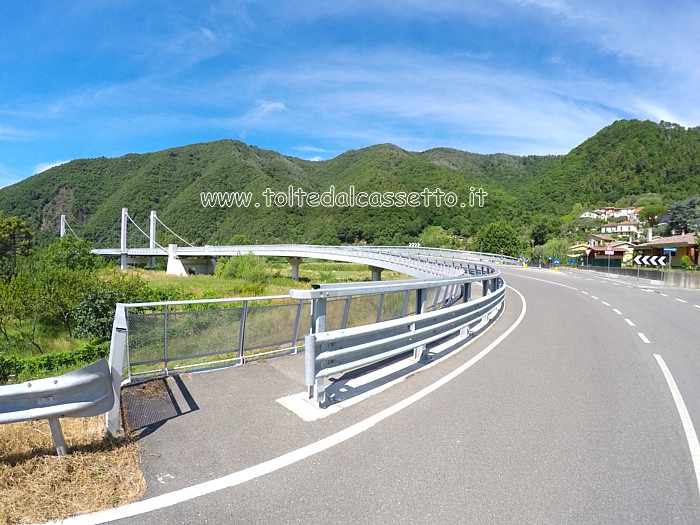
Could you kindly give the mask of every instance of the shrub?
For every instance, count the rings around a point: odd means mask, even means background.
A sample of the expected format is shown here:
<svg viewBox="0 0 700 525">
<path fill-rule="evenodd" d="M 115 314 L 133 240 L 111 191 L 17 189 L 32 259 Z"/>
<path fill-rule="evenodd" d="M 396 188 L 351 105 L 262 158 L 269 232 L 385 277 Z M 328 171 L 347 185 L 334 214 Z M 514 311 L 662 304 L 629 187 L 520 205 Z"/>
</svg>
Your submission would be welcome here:
<svg viewBox="0 0 700 525">
<path fill-rule="evenodd" d="M 688 270 L 692 269 L 692 262 L 689 256 L 687 255 L 686 255 L 681 258 L 681 266 L 684 270 Z"/>
<path fill-rule="evenodd" d="M 11 382 L 21 382 L 52 375 L 56 375 L 88 364 L 109 355 L 110 345 L 109 341 L 98 343 L 92 342 L 71 352 L 51 353 L 32 358 L 24 358 L 0 353 L 0 384 Z"/>
<path fill-rule="evenodd" d="M 264 258 L 251 254 L 239 255 L 241 256 L 231 257 L 227 262 L 219 262 L 216 274 L 221 277 L 226 278 L 239 278 L 254 284 L 264 284 L 268 279 L 267 265 Z"/>
</svg>

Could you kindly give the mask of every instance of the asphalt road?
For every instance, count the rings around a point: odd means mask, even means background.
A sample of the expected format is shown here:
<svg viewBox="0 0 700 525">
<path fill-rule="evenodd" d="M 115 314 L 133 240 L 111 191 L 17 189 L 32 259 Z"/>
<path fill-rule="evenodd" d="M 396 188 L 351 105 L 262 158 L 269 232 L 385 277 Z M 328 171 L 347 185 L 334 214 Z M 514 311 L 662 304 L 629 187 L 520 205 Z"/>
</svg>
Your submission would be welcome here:
<svg viewBox="0 0 700 525">
<path fill-rule="evenodd" d="M 121 524 L 240 523 L 512 523 L 651 524 L 700 523 L 700 497 L 687 434 L 660 361 L 666 364 L 684 401 L 691 421 L 700 426 L 700 291 L 640 287 L 583 272 L 561 273 L 531 269 L 504 269 L 504 276 L 509 286 L 506 311 L 492 329 L 457 354 L 364 401 L 318 421 L 305 423 L 274 400 L 302 390 L 302 367 L 299 358 L 273 360 L 234 369 L 184 377 L 171 394 L 177 408 L 173 417 L 152 426 L 142 440 L 144 471 L 150 487 L 144 501 L 130 509 L 134 516 L 114 521 Z M 119 516 L 113 513 L 87 518 L 86 523 Z M 495 345 L 520 318 L 517 328 Z"/>
</svg>

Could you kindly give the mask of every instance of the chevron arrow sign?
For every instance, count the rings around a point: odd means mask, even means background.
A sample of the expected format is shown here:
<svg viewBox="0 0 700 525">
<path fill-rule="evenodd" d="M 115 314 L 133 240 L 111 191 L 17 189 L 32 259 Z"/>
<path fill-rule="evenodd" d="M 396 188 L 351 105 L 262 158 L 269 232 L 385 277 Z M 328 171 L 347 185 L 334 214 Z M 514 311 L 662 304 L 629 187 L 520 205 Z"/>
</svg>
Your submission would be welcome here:
<svg viewBox="0 0 700 525">
<path fill-rule="evenodd" d="M 645 255 L 647 256 L 638 255 L 634 257 L 634 263 L 638 265 L 655 266 L 665 266 L 666 262 L 666 256 L 653 256 Z"/>
</svg>

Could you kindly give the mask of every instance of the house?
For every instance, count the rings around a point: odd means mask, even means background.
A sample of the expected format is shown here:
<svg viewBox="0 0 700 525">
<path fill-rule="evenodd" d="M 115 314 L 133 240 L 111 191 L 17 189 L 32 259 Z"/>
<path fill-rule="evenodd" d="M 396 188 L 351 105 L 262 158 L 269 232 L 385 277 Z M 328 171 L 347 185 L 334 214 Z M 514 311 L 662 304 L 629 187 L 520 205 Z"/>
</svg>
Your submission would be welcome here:
<svg viewBox="0 0 700 525">
<path fill-rule="evenodd" d="M 628 262 L 634 249 L 634 245 L 626 241 L 618 241 L 608 236 L 595 234 L 590 236 L 587 244 L 580 243 L 573 245 L 570 249 L 572 253 L 581 255 L 580 263 L 589 266 L 598 266 L 621 267 L 624 262 Z"/>
<path fill-rule="evenodd" d="M 602 207 L 593 211 L 588 211 L 581 214 L 580 218 L 590 218 L 607 220 L 615 218 L 625 218 L 634 223 L 638 223 L 639 221 L 638 215 L 644 207 L 630 207 L 620 208 L 609 206 L 607 207 Z"/>
<path fill-rule="evenodd" d="M 637 228 L 635 224 L 629 221 L 625 221 L 618 223 L 611 223 L 605 224 L 601 226 L 601 234 L 612 234 L 633 236 L 637 236 L 638 232 Z"/>
<path fill-rule="evenodd" d="M 689 256 L 691 263 L 694 267 L 698 265 L 698 242 L 695 233 L 691 232 L 683 235 L 676 235 L 668 237 L 659 237 L 643 244 L 637 246 L 637 251 L 644 255 L 667 255 L 667 266 L 671 266 L 680 267 L 682 256 Z M 664 253 L 664 249 L 670 250 L 674 249 L 677 251 Z"/>
<path fill-rule="evenodd" d="M 589 237 L 588 243 L 589 247 L 602 246 L 612 243 L 617 240 L 606 235 L 598 234 L 594 234 Z"/>
<path fill-rule="evenodd" d="M 604 216 L 599 213 L 595 211 L 586 211 L 579 216 L 580 218 L 585 219 L 604 220 L 605 218 Z"/>
</svg>

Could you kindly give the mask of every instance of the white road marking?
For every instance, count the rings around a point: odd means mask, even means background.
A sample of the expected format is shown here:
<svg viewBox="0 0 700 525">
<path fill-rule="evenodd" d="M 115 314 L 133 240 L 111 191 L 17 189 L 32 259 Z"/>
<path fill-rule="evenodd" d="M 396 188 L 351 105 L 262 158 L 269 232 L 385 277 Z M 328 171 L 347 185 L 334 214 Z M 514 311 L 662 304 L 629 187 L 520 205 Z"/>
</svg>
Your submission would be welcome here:
<svg viewBox="0 0 700 525">
<path fill-rule="evenodd" d="M 668 297 L 668 295 L 664 293 L 660 293 L 660 295 L 664 297 Z"/>
<path fill-rule="evenodd" d="M 606 306 L 610 306 L 610 304 L 604 301 L 602 301 L 602 304 Z"/>
<path fill-rule="evenodd" d="M 630 326 L 634 327 L 635 325 L 630 319 L 626 318 L 625 320 Z"/>
<path fill-rule="evenodd" d="M 584 294 L 589 295 L 588 292 L 584 291 L 581 292 Z"/>
<path fill-rule="evenodd" d="M 620 315 L 622 314 L 621 311 L 620 311 L 617 309 L 613 309 L 613 310 L 616 314 Z"/>
<path fill-rule="evenodd" d="M 671 373 L 662 357 L 655 353 L 654 355 L 664 375 L 670 390 L 682 423 L 691 454 L 694 469 L 699 493 L 700 493 L 700 444 L 690 416 L 678 387 Z"/>
<path fill-rule="evenodd" d="M 502 334 L 488 346 L 465 363 L 440 379 L 399 402 L 361 421 L 318 441 L 259 464 L 222 477 L 116 508 L 73 517 L 49 523 L 57 525 L 94 524 L 104 523 L 135 516 L 171 506 L 212 493 L 239 485 L 296 463 L 333 447 L 358 435 L 420 400 L 442 387 L 469 369 L 494 349 L 514 331 L 522 321 L 527 311 L 525 298 L 517 289 L 507 286 L 519 295 L 522 301 L 522 310 L 515 322 Z"/>
<path fill-rule="evenodd" d="M 696 305 L 698 304 L 694 305 L 693 306 L 700 309 L 700 305 Z"/>
<path fill-rule="evenodd" d="M 643 342 L 647 344 L 650 344 L 650 342 L 649 340 L 643 333 L 639 332 L 638 335 Z"/>
<path fill-rule="evenodd" d="M 687 301 L 679 298 L 676 298 L 675 300 L 682 303 L 687 303 Z"/>
<path fill-rule="evenodd" d="M 597 297 L 593 295 L 591 295 L 591 299 L 592 298 L 596 300 L 598 300 L 598 297 Z"/>
</svg>

